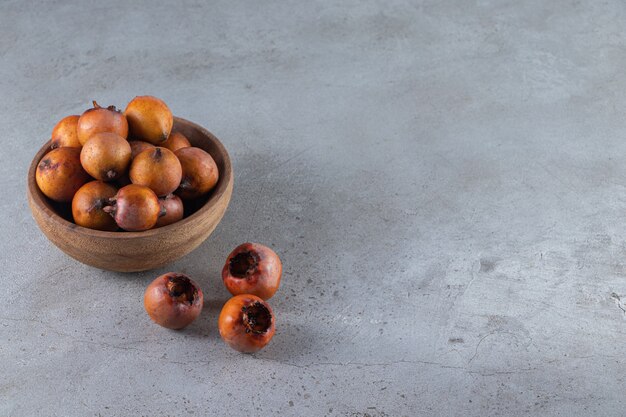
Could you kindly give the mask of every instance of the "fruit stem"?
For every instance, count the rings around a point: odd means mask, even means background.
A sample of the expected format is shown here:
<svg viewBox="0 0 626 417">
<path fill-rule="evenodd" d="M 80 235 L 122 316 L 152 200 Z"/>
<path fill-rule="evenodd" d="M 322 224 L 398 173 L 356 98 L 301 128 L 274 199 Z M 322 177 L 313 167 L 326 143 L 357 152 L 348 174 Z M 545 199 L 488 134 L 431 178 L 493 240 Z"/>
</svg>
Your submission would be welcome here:
<svg viewBox="0 0 626 417">
<path fill-rule="evenodd" d="M 109 214 L 115 219 L 117 206 L 116 205 L 116 196 L 105 201 L 103 201 L 103 205 L 106 205 L 101 209 L 105 212 Z"/>
</svg>

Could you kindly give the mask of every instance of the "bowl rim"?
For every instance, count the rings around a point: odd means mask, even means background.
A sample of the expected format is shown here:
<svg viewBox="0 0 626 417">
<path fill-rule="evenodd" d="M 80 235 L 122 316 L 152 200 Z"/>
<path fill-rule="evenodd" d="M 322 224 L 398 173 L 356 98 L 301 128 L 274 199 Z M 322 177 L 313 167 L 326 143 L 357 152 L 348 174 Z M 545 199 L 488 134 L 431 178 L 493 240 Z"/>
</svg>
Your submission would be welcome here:
<svg viewBox="0 0 626 417">
<path fill-rule="evenodd" d="M 161 227 L 138 232 L 120 231 L 103 231 L 82 227 L 63 218 L 53 210 L 49 209 L 45 202 L 46 198 L 36 185 L 36 170 L 40 161 L 50 150 L 51 140 L 47 141 L 39 150 L 34 157 L 29 168 L 27 186 L 28 196 L 35 206 L 45 214 L 47 218 L 61 226 L 68 227 L 74 231 L 85 236 L 109 239 L 121 239 L 148 238 L 157 236 L 185 225 L 191 224 L 197 221 L 213 209 L 226 192 L 233 175 L 230 157 L 225 147 L 217 137 L 204 127 L 183 118 L 174 116 L 175 123 L 189 126 L 199 131 L 210 140 L 211 140 L 223 158 L 224 170 L 219 172 L 218 182 L 207 201 L 195 212 L 191 215 L 174 223 Z"/>
</svg>

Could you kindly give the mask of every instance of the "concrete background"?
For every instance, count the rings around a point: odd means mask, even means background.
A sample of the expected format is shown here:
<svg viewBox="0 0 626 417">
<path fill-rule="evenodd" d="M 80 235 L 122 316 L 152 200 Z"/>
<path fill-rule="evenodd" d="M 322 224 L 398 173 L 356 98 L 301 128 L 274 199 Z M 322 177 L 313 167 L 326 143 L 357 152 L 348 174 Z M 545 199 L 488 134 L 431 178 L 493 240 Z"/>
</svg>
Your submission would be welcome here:
<svg viewBox="0 0 626 417">
<path fill-rule="evenodd" d="M 616 416 L 625 414 L 626 281 L 625 240 L 626 172 L 626 60 L 625 7 L 622 2 L 529 1 L 163 2 L 133 1 L 30 2 L 0 1 L 0 183 L 1 187 L 0 406 L 1 416 L 249 415 L 262 416 Z M 84 110 L 92 100 L 124 107 L 133 96 L 149 93 L 163 98 L 176 114 L 206 126 L 223 140 L 233 159 L 236 178 L 231 207 L 213 235 L 196 251 L 164 269 L 138 274 L 109 273 L 78 264 L 48 242 L 32 220 L 25 197 L 27 165 L 58 119 Z M 281 256 L 285 266 L 282 288 L 271 302 L 277 314 L 277 333 L 269 347 L 255 355 L 240 355 L 221 342 L 216 327 L 217 316 L 228 295 L 218 275 L 228 251 L 246 239 L 271 245 Z M 153 325 L 142 308 L 143 289 L 155 276 L 170 270 L 187 272 L 203 286 L 207 300 L 201 319 L 180 333 Z"/>
</svg>

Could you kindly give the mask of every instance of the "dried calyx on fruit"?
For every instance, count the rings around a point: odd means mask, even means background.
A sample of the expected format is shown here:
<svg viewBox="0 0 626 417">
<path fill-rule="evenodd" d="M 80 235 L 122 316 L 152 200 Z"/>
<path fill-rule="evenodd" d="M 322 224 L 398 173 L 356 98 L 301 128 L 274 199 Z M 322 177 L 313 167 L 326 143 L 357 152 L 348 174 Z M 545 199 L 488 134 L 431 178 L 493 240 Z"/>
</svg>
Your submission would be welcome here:
<svg viewBox="0 0 626 417">
<path fill-rule="evenodd" d="M 124 114 L 117 110 L 115 106 L 111 106 L 104 108 L 98 105 L 96 101 L 93 101 L 93 108 L 86 111 L 81 115 L 77 123 L 77 133 L 79 141 L 83 146 L 94 134 L 106 132 L 114 133 L 125 139 L 128 137 L 128 123 Z"/>
<path fill-rule="evenodd" d="M 158 324 L 164 327 L 172 329 L 180 329 L 188 325 L 197 318 L 201 311 L 203 306 L 203 293 L 197 284 L 185 274 L 180 273 L 170 272 L 156 278 L 147 288 L 144 295 L 144 306 L 151 319 Z"/>
<path fill-rule="evenodd" d="M 155 226 L 159 216 L 165 214 L 156 195 L 150 188 L 139 185 L 131 184 L 121 188 L 117 193 L 116 196 L 109 200 L 103 210 L 111 215 L 115 220 L 118 226 L 127 231 L 141 231 L 150 229 Z"/>
<path fill-rule="evenodd" d="M 255 252 L 249 251 L 238 253 L 233 257 L 231 258 L 228 266 L 228 270 L 233 277 L 240 278 L 246 278 L 254 273 L 257 269 L 259 261 L 258 257 Z"/>
<path fill-rule="evenodd" d="M 265 334 L 272 325 L 272 314 L 265 304 L 258 301 L 250 305 L 242 307 L 242 319 L 246 333 Z"/>
<path fill-rule="evenodd" d="M 234 295 L 243 294 L 252 294 L 266 300 L 272 297 L 279 287 L 282 273 L 282 264 L 277 254 L 271 249 L 264 245 L 256 243 L 244 243 L 233 250 L 229 255 L 222 270 L 222 278 L 225 285 L 229 292 Z"/>
</svg>

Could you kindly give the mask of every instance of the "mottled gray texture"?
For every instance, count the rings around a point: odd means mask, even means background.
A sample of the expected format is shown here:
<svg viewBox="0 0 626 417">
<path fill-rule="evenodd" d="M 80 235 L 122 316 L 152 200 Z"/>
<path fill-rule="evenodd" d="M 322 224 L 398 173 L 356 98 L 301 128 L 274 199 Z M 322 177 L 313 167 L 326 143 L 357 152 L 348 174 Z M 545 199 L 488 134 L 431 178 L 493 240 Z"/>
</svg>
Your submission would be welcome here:
<svg viewBox="0 0 626 417">
<path fill-rule="evenodd" d="M 2 242 L 0 308 L 0 416 L 248 415 L 265 416 L 605 416 L 625 414 L 626 204 L 626 10 L 622 2 L 527 1 L 231 2 L 179 1 L 30 2 L 0 1 L 0 169 Z M 176 114 L 204 125 L 224 141 L 234 162 L 235 190 L 229 210 L 213 235 L 196 251 L 168 267 L 146 273 L 122 274 L 96 270 L 73 261 L 46 240 L 31 218 L 25 195 L 27 165 L 58 119 L 86 108 L 92 99 L 121 106 L 140 93 L 162 97 Z M 248 239 L 268 244 L 280 254 L 285 265 L 283 286 L 271 302 L 277 314 L 277 334 L 268 349 L 250 357 L 231 350 L 219 340 L 216 318 L 228 295 L 218 276 L 230 249 Z M 202 284 L 207 302 L 200 320 L 180 333 L 152 325 L 142 307 L 143 290 L 154 276 L 170 270 L 186 271 Z"/>
</svg>

